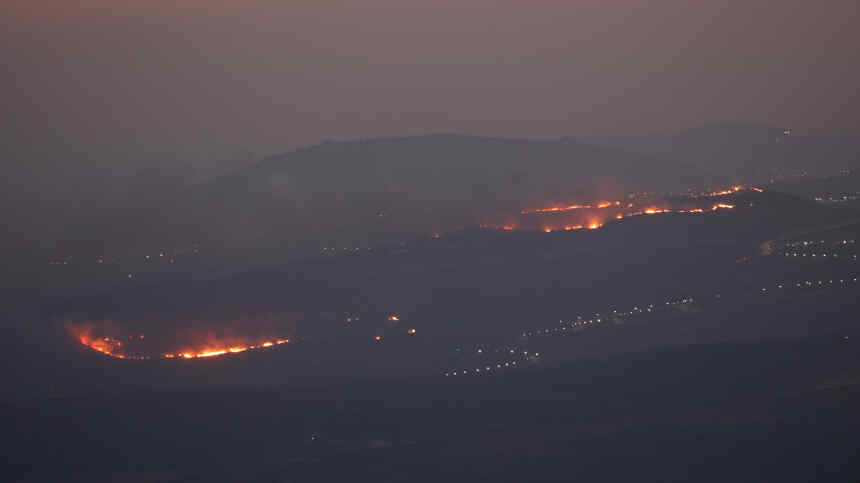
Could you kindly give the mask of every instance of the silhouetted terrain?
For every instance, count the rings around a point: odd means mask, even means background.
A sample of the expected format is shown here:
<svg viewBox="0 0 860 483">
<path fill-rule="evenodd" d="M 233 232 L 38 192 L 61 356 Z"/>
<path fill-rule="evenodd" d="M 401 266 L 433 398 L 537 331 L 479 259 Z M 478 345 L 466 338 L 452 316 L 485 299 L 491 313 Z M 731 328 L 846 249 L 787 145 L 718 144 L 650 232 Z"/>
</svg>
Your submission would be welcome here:
<svg viewBox="0 0 860 483">
<path fill-rule="evenodd" d="M 41 296 L 10 315 L 4 332 L 2 425 L 7 436 L 8 476 L 14 481 L 55 481 L 66 478 L 94 481 L 313 481 L 350 480 L 471 481 L 485 478 L 505 481 L 590 479 L 668 481 L 746 479 L 792 481 L 849 480 L 860 473 L 852 457 L 860 424 L 856 416 L 860 298 L 856 241 L 860 234 L 857 211 L 774 192 L 741 191 L 715 198 L 735 208 L 698 214 L 669 213 L 626 218 L 594 230 L 552 232 L 469 229 L 358 248 L 319 249 L 315 257 L 232 273 L 171 271 L 175 264 L 161 260 L 117 288 L 84 296 Z M 105 321 L 166 340 L 187 328 L 263 325 L 292 341 L 269 349 L 195 360 L 118 360 L 84 347 L 63 330 L 67 320 Z"/>
<path fill-rule="evenodd" d="M 733 189 L 714 194 L 690 192 L 701 170 L 666 164 L 652 172 L 655 161 L 565 141 L 528 141 L 449 136 L 424 137 L 327 144 L 264 161 L 191 192 L 199 209 L 220 213 L 215 219 L 199 212 L 199 235 L 228 237 L 223 245 L 210 248 L 204 241 L 129 257 L 40 259 L 40 269 L 16 268 L 27 277 L 7 280 L 15 302 L 6 314 L 3 337 L 3 423 L 16 438 L 10 476 L 21 481 L 56 481 L 62 474 L 92 480 L 194 481 L 267 480 L 306 481 L 404 479 L 430 482 L 453 472 L 453 482 L 485 478 L 508 480 L 628 479 L 645 471 L 656 480 L 725 480 L 760 471 L 758 478 L 803 481 L 816 474 L 842 478 L 859 470 L 844 463 L 856 441 L 857 418 L 847 409 L 857 402 L 858 252 L 860 213 L 849 204 L 814 201 L 816 189 L 853 184 L 853 174 L 778 184 L 765 190 Z M 598 228 L 544 232 L 540 227 L 568 213 L 521 210 L 603 198 L 625 200 L 581 209 L 584 217 L 602 216 Z M 87 339 L 136 347 L 147 360 L 116 359 L 87 347 L 69 327 L 87 326 Z M 231 354 L 213 343 L 220 335 L 284 340 L 283 345 Z M 197 337 L 218 357 L 182 361 L 182 346 Z M 520 218 L 522 228 L 481 229 L 487 219 L 509 212 Z M 699 211 L 645 212 L 648 206 L 705 207 Z M 665 183 L 657 173 L 668 169 L 690 174 Z M 614 219 L 629 201 L 640 214 Z M 493 159 L 492 170 L 469 159 Z M 38 466 L 45 454 L 53 455 L 51 467 Z M 599 184 L 623 176 L 635 182 Z M 719 459 L 732 459 L 733 465 L 720 471 Z M 219 236 L 213 225 L 237 234 Z M 331 171 L 351 174 L 329 180 Z"/>
<path fill-rule="evenodd" d="M 809 176 L 815 177 L 834 174 L 843 169 L 857 167 L 860 162 L 860 138 L 849 136 L 812 136 L 790 131 L 786 128 L 732 123 L 723 123 L 689 129 L 676 134 L 644 136 L 627 136 L 583 138 L 582 141 L 642 155 L 646 155 L 668 160 L 680 160 L 707 172 L 713 182 L 730 183 L 752 183 L 765 184 L 773 180 L 781 180 Z"/>
<path fill-rule="evenodd" d="M 281 248 L 301 251 L 308 240 L 361 244 L 449 231 L 478 225 L 485 216 L 519 210 L 526 206 L 585 199 L 612 198 L 643 190 L 680 190 L 705 183 L 701 171 L 682 162 L 667 162 L 651 157 L 626 153 L 566 140 L 537 140 L 493 138 L 456 135 L 436 135 L 415 137 L 332 142 L 265 159 L 254 166 L 216 180 L 198 193 L 201 209 L 213 215 L 208 222 L 211 228 L 221 228 L 213 239 L 246 243 L 265 238 L 267 250 L 276 244 Z"/>
<path fill-rule="evenodd" d="M 316 257 L 279 266 L 254 269 L 224 276 L 168 280 L 160 272 L 144 273 L 105 293 L 42 300 L 41 309 L 18 313 L 4 356 L 47 369 L 36 378 L 31 373 L 9 374 L 19 381 L 18 394 L 85 393 L 96 388 L 224 383 L 279 384 L 295 379 L 407 377 L 442 373 L 463 363 L 464 351 L 480 347 L 543 353 L 542 360 L 565 360 L 565 351 L 551 340 L 523 338 L 525 333 L 558 327 L 558 321 L 680 300 L 694 297 L 697 304 L 636 316 L 653 321 L 682 319 L 701 310 L 712 328 L 671 343 L 701 342 L 712 329 L 718 337 L 736 337 L 735 325 L 721 326 L 711 311 L 746 319 L 750 316 L 732 311 L 758 301 L 763 287 L 771 287 L 764 309 L 803 294 L 809 287 L 786 287 L 786 296 L 773 287 L 808 280 L 849 280 L 857 275 L 856 244 L 834 245 L 842 240 L 856 239 L 858 213 L 772 192 L 742 192 L 725 198 L 736 206 L 733 210 L 695 215 L 665 214 L 624 219 L 597 230 L 550 233 L 470 229 L 430 238 L 354 250 L 320 250 Z M 233 359 L 192 366 L 213 372 L 202 381 L 183 371 L 174 373 L 177 361 L 109 361 L 79 345 L 63 330 L 66 321 L 112 322 L 156 340 L 185 330 L 244 324 L 265 325 L 278 337 L 290 337 L 295 343 L 268 353 L 236 355 Z M 602 351 L 617 352 L 626 333 L 642 350 L 675 341 L 674 334 L 623 331 L 610 337 Z M 817 230 L 830 225 L 842 228 L 821 232 L 827 246 L 798 259 L 785 257 L 793 232 L 818 241 Z M 71 373 L 92 375 L 72 379 L 50 367 L 62 359 Z M 854 293 L 853 284 L 836 283 L 839 289 Z M 812 259 L 812 254 L 842 257 Z"/>
<path fill-rule="evenodd" d="M 4 95 L 0 150 L 0 433 L 3 483 L 330 482 L 337 483 L 438 482 L 860 482 L 860 95 L 858 0 L 830 1 L 431 1 L 68 2 L 14 1 L 0 16 L 0 90 Z"/>
<path fill-rule="evenodd" d="M 828 175 L 860 165 L 860 142 L 851 137 L 786 136 L 779 128 L 726 124 L 693 129 L 673 135 L 661 136 L 532 140 L 454 135 L 440 135 L 332 141 L 252 162 L 243 161 L 241 168 L 194 187 L 176 185 L 151 173 L 122 198 L 113 193 L 102 202 L 81 203 L 78 213 L 74 205 L 62 206 L 61 215 L 35 209 L 35 216 L 24 216 L 25 210 L 16 210 L 16 229 L 8 232 L 7 243 L 26 244 L 26 252 L 39 257 L 97 258 L 135 255 L 201 243 L 209 252 L 247 257 L 248 252 L 259 255 L 259 263 L 301 258 L 314 253 L 320 244 L 362 246 L 473 227 L 487 217 L 516 212 L 524 208 L 623 197 L 632 192 L 678 192 L 735 184 L 760 184 Z"/>
<path fill-rule="evenodd" d="M 108 397 L 67 398 L 1 407 L 4 434 L 17 436 L 7 447 L 6 476 L 13 481 L 54 481 L 71 478 L 92 481 L 380 481 L 473 481 L 486 478 L 501 481 L 569 481 L 574 478 L 615 481 L 724 481 L 728 480 L 809 481 L 851 481 L 860 473 L 853 450 L 858 446 L 857 385 L 826 385 L 858 367 L 856 342 L 810 336 L 804 341 L 711 344 L 586 361 L 558 368 L 458 382 L 429 379 L 398 383 L 296 386 L 258 390 L 220 389 L 130 393 Z"/>
<path fill-rule="evenodd" d="M 860 172 L 856 169 L 850 170 L 846 169 L 839 174 L 811 179 L 807 178 L 795 179 L 772 185 L 771 189 L 782 192 L 813 199 L 822 203 L 840 206 L 850 207 L 855 209 L 860 208 Z"/>
</svg>

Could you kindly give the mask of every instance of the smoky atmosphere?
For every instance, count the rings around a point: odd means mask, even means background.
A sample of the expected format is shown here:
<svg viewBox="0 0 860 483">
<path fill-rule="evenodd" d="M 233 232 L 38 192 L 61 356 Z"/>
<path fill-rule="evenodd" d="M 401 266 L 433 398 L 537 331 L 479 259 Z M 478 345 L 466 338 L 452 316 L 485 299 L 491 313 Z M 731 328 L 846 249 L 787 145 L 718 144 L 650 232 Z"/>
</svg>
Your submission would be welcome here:
<svg viewBox="0 0 860 483">
<path fill-rule="evenodd" d="M 11 0 L 0 15 L 1 115 L 0 246 L 4 254 L 0 324 L 0 429 L 4 442 L 4 480 L 19 482 L 602 481 L 860 481 L 860 259 L 860 48 L 857 1 L 510 1 L 504 0 L 204 1 Z"/>
</svg>

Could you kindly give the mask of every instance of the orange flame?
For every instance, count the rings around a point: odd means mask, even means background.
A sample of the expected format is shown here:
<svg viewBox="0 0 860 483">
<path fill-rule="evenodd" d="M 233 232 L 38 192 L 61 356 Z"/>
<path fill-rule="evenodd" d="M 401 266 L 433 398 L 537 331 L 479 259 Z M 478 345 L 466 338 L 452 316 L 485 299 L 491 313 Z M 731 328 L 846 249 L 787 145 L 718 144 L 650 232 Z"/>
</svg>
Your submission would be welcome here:
<svg viewBox="0 0 860 483">
<path fill-rule="evenodd" d="M 265 340 L 256 344 L 230 346 L 230 347 L 207 348 L 195 351 L 185 351 L 174 353 L 168 353 L 162 354 L 162 357 L 170 359 L 177 358 L 191 359 L 196 358 L 206 358 L 230 354 L 239 353 L 251 350 L 270 348 L 279 345 L 289 343 L 289 339 Z"/>
<path fill-rule="evenodd" d="M 583 209 L 589 209 L 596 208 L 601 209 L 613 206 L 620 206 L 620 201 L 599 201 L 592 204 L 575 204 L 563 206 L 556 206 L 544 208 L 532 209 L 524 209 L 520 211 L 520 214 L 548 213 L 569 211 Z"/>
<path fill-rule="evenodd" d="M 735 185 L 728 188 L 718 190 L 710 192 L 702 193 L 696 193 L 689 196 L 693 198 L 706 197 L 712 197 L 728 195 L 736 193 L 747 189 L 759 192 L 763 192 L 763 189 L 754 187 L 748 188 L 742 185 Z"/>
<path fill-rule="evenodd" d="M 244 342 L 237 343 L 236 337 L 231 337 L 221 342 L 217 337 L 208 337 L 206 342 L 201 347 L 168 352 L 155 356 L 167 359 L 182 359 L 209 358 L 234 353 L 244 352 L 249 350 L 269 348 L 278 345 L 289 343 L 289 339 L 284 338 L 265 340 L 260 340 L 254 343 Z M 94 326 L 90 324 L 83 324 L 77 325 L 67 324 L 67 330 L 84 346 L 113 358 L 122 359 L 147 360 L 153 357 L 140 352 L 141 346 L 131 347 L 118 338 L 107 336 L 93 336 Z M 143 344 L 144 333 L 137 336 L 128 336 L 128 340 L 132 341 L 132 345 L 137 344 Z M 108 322 L 101 330 L 108 331 L 114 330 Z"/>
<path fill-rule="evenodd" d="M 681 214 L 698 214 L 725 209 L 733 209 L 736 205 L 726 202 L 722 202 L 706 205 L 691 200 L 706 197 L 728 196 L 744 190 L 764 191 L 760 188 L 749 188 L 739 185 L 735 185 L 726 189 L 686 195 L 686 200 L 654 200 L 654 205 L 648 206 L 638 202 L 623 203 L 619 201 L 599 201 L 587 204 L 583 203 L 553 206 L 545 208 L 521 210 L 519 215 L 541 215 L 539 224 L 522 217 L 515 222 L 508 220 L 502 225 L 482 224 L 481 227 L 492 227 L 506 231 L 517 230 L 538 230 L 548 233 L 562 230 L 567 231 L 600 228 L 610 220 L 621 220 L 635 216 L 676 213 Z M 565 215 L 564 212 L 591 209 L 590 213 L 582 215 L 576 214 Z M 570 217 L 581 217 L 571 224 Z M 565 216 L 568 220 L 559 220 Z M 555 220 L 561 221 L 555 224 Z"/>
</svg>

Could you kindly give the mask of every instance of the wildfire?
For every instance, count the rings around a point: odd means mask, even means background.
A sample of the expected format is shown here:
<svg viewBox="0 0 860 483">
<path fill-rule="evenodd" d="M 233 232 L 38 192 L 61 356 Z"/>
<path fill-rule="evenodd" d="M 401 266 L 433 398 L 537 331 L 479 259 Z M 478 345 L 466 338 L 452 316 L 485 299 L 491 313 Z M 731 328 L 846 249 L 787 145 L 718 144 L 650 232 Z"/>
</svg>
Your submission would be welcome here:
<svg viewBox="0 0 860 483">
<path fill-rule="evenodd" d="M 557 206 L 545 208 L 533 209 L 525 209 L 520 211 L 520 214 L 552 213 L 584 209 L 591 209 L 595 208 L 600 209 L 621 205 L 620 201 L 599 201 L 592 204 L 575 204 L 564 206 Z"/>
<path fill-rule="evenodd" d="M 520 214 L 524 215 L 529 214 L 554 213 L 577 210 L 590 209 L 603 209 L 613 207 L 622 207 L 621 201 L 596 201 L 592 203 L 579 203 L 567 205 L 560 205 L 543 208 L 525 209 L 521 210 Z M 749 190 L 763 193 L 763 189 L 756 187 L 748 187 L 741 185 L 735 185 L 730 187 L 709 192 L 693 193 L 687 195 L 688 198 L 693 198 L 714 197 L 731 195 L 745 190 Z M 633 208 L 633 203 L 628 203 L 626 208 Z"/>
<path fill-rule="evenodd" d="M 691 200 L 702 196 L 690 196 L 686 201 L 652 200 L 653 204 L 635 206 L 633 202 L 623 205 L 619 202 L 601 202 L 590 205 L 581 204 L 532 210 L 522 210 L 516 222 L 502 225 L 495 225 L 495 228 L 507 231 L 516 230 L 538 230 L 548 233 L 559 231 L 570 231 L 586 229 L 593 230 L 600 228 L 609 220 L 621 220 L 637 216 L 675 213 L 680 214 L 697 214 L 735 208 L 734 204 L 722 202 L 704 205 L 700 202 L 695 202 Z M 731 194 L 745 188 L 736 185 L 730 189 L 706 194 L 712 196 Z M 591 213 L 581 215 L 573 213 L 567 214 L 563 213 L 572 210 L 577 210 L 591 208 Z M 540 224 L 535 226 L 535 215 L 540 215 Z M 571 217 L 578 217 L 577 222 L 573 224 L 569 222 Z M 521 215 L 530 215 L 529 219 Z M 700 206 L 689 206 L 694 203 Z M 668 206 L 671 202 L 675 206 Z M 493 225 L 481 225 L 487 227 Z"/>
<path fill-rule="evenodd" d="M 289 339 L 281 338 L 256 340 L 252 342 L 246 342 L 236 337 L 226 337 L 221 340 L 213 336 L 206 337 L 198 343 L 191 343 L 185 344 L 187 348 L 175 351 L 165 352 L 158 355 L 149 355 L 152 349 L 146 346 L 144 334 L 128 336 L 125 341 L 117 337 L 92 335 L 96 329 L 92 324 L 76 325 L 68 324 L 67 329 L 81 344 L 93 350 L 117 359 L 149 360 L 153 358 L 176 359 L 186 359 L 207 358 L 259 349 L 269 348 L 289 343 Z M 119 331 L 110 324 L 104 324 L 103 331 L 111 331 Z"/>
<path fill-rule="evenodd" d="M 702 195 L 703 196 L 709 197 L 720 196 L 726 195 L 734 193 L 744 188 L 736 186 L 727 190 L 717 191 L 709 193 Z"/>
<path fill-rule="evenodd" d="M 183 359 L 206 358 L 229 354 L 238 353 L 256 349 L 269 348 L 278 345 L 289 343 L 289 339 L 277 339 L 273 341 L 265 341 L 258 344 L 236 346 L 220 348 L 209 348 L 198 351 L 186 351 L 174 353 L 164 353 L 162 358 L 172 359 L 179 358 Z"/>
<path fill-rule="evenodd" d="M 80 343 L 96 351 L 115 358 L 124 359 L 133 359 L 142 360 L 149 359 L 149 356 L 130 355 L 124 353 L 124 345 L 122 340 L 109 337 L 94 338 L 88 331 L 77 336 Z M 140 335 L 140 339 L 143 339 L 143 335 Z"/>
<path fill-rule="evenodd" d="M 691 194 L 690 198 L 712 197 L 730 195 L 742 191 L 746 190 L 750 190 L 755 191 L 760 193 L 764 191 L 763 189 L 756 187 L 748 187 L 741 185 L 735 185 L 728 188 L 716 190 L 716 191 L 700 193 Z"/>
<path fill-rule="evenodd" d="M 540 213 L 544 213 L 574 210 L 588 208 L 592 208 L 592 205 L 580 205 L 576 204 L 574 205 L 565 206 L 557 207 L 553 207 L 538 209 L 525 209 L 520 212 L 522 214 Z"/>
</svg>

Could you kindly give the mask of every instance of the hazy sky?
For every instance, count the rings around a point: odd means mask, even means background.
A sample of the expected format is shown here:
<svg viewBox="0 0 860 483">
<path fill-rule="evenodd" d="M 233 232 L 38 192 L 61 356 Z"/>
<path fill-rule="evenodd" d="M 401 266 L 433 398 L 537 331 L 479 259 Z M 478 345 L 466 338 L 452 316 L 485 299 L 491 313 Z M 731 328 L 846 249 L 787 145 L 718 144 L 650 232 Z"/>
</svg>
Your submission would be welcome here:
<svg viewBox="0 0 860 483">
<path fill-rule="evenodd" d="M 343 2 L 323 0 L 138 1 L 92 0 L 6 0 L 0 20 L 0 60 L 3 66 L 4 150 L 25 175 L 41 179 L 61 171 L 74 173 L 62 186 L 49 185 L 57 191 L 137 170 L 143 163 L 190 163 L 205 171 L 209 162 L 245 150 L 258 154 L 278 152 L 328 139 L 444 132 L 535 137 L 600 134 L 635 134 L 674 130 L 715 121 L 734 120 L 794 127 L 799 132 L 849 131 L 860 125 L 858 1 L 733 1 L 629 0 L 503 1 L 475 0 L 370 0 Z"/>
</svg>

